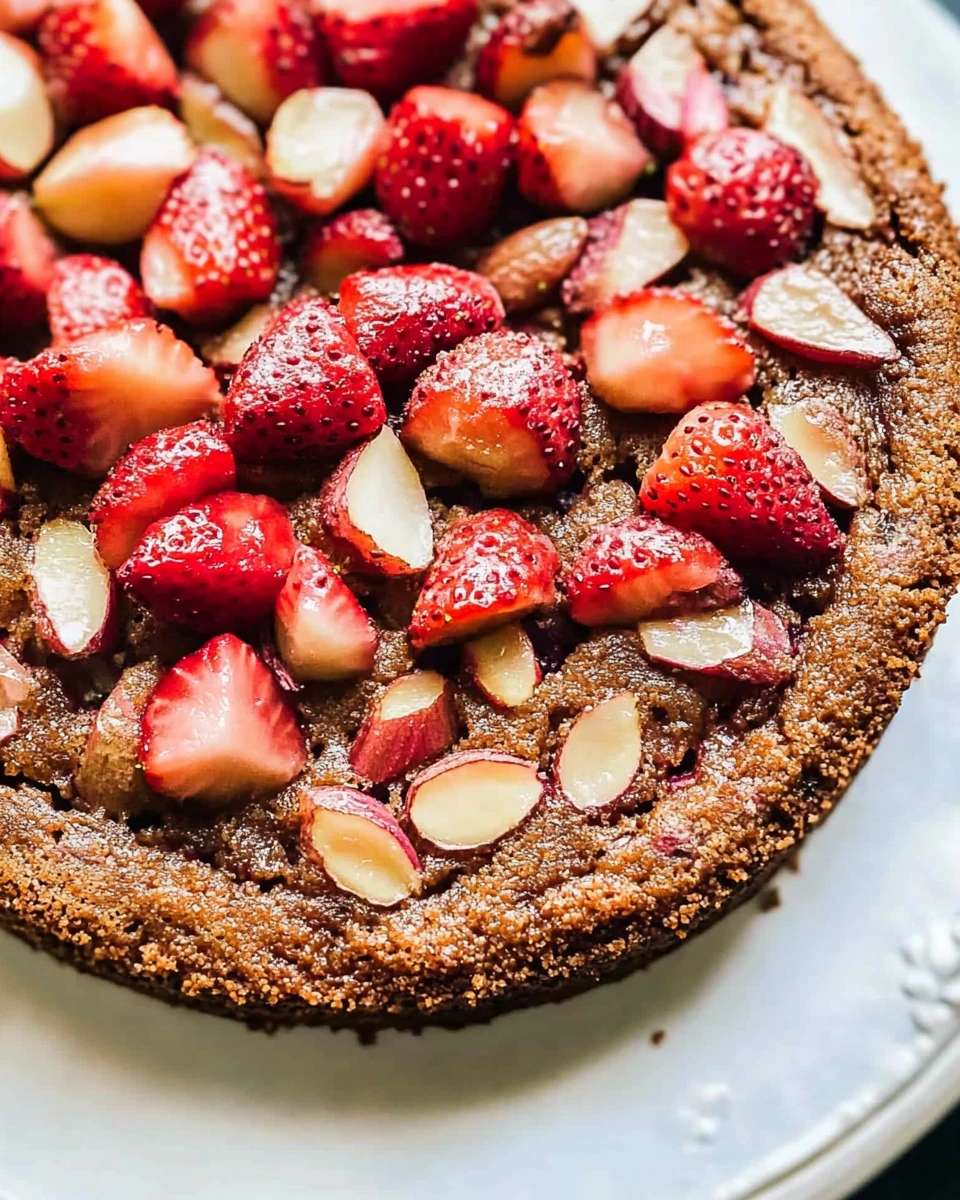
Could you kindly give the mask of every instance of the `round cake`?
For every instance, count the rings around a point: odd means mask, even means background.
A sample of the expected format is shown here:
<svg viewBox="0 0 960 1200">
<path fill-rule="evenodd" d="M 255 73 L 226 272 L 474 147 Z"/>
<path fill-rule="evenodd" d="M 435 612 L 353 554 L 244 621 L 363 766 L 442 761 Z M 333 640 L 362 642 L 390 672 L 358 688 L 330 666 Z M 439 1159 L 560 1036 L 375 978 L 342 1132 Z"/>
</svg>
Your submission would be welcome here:
<svg viewBox="0 0 960 1200">
<path fill-rule="evenodd" d="M 960 280 L 956 234 L 920 152 L 853 61 L 801 0 L 492 0 L 215 0 L 198 14 L 174 0 L 63 0 L 0 6 L 0 176 L 0 612 L 0 923 L 29 942 L 99 976 L 260 1026 L 311 1022 L 355 1028 L 454 1026 L 579 992 L 645 965 L 748 898 L 832 810 L 895 712 L 943 618 L 958 575 Z"/>
</svg>

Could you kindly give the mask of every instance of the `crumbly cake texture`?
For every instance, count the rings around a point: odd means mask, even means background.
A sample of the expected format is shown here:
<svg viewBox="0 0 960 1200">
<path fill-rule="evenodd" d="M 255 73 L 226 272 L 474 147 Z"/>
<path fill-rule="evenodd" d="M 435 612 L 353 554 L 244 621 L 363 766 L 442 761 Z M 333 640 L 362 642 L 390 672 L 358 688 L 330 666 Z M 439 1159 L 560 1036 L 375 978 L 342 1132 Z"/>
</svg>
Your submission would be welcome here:
<svg viewBox="0 0 960 1200">
<path fill-rule="evenodd" d="M 698 0 L 681 17 L 713 67 L 725 73 L 734 114 L 756 122 L 759 98 L 770 79 L 787 76 L 805 89 L 849 133 L 878 208 L 878 227 L 864 235 L 826 227 L 812 259 L 896 339 L 904 358 L 877 375 L 821 368 L 753 339 L 760 371 L 753 399 L 766 403 L 823 394 L 841 406 L 864 449 L 875 492 L 851 520 L 845 554 L 837 569 L 797 582 L 750 578 L 751 590 L 781 612 L 805 618 L 794 680 L 783 690 L 731 697 L 653 667 L 630 630 L 598 631 L 580 644 L 526 706 L 502 715 L 465 690 L 458 699 L 467 732 L 460 748 L 492 747 L 549 762 L 573 714 L 624 687 L 638 696 L 645 753 L 628 810 L 613 821 L 592 819 L 549 797 L 530 820 L 492 852 L 459 858 L 426 855 L 424 895 L 385 912 L 334 890 L 297 852 L 299 781 L 274 800 L 217 818 L 146 813 L 125 823 L 77 800 L 70 789 L 91 718 L 46 671 L 21 735 L 3 748 L 8 785 L 0 789 L 0 918 L 11 931 L 82 968 L 163 997 L 264 1025 L 315 1021 L 368 1031 L 385 1026 L 457 1025 L 567 995 L 624 974 L 665 952 L 745 899 L 832 809 L 888 723 L 923 660 L 958 577 L 960 313 L 960 259 L 952 225 L 919 150 L 850 57 L 801 0 Z M 633 511 L 623 463 L 648 466 L 673 421 L 616 421 L 589 406 L 580 465 L 592 487 L 567 511 L 531 509 L 566 561 L 589 527 Z M 311 783 L 353 782 L 345 753 L 370 696 L 410 665 L 404 634 L 385 632 L 373 678 L 328 695 L 312 690 L 306 703 Z M 25 623 L 26 541 L 0 523 L 0 626 Z M 19 531 L 26 535 L 53 510 L 84 514 L 86 503 L 40 468 L 24 485 Z M 137 657 L 176 658 L 170 634 L 141 619 L 127 630 Z M 721 279 L 693 268 L 684 278 L 733 315 L 735 291 Z M 411 602 L 401 582 L 379 597 L 384 615 L 395 605 L 401 631 Z M 291 506 L 301 537 L 316 519 L 309 500 Z"/>
</svg>

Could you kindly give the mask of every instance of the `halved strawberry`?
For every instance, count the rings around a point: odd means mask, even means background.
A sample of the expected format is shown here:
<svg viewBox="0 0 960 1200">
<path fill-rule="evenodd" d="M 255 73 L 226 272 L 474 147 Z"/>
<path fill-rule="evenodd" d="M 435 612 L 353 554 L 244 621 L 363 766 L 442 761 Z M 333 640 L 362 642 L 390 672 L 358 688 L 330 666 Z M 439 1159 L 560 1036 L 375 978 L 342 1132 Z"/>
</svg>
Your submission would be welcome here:
<svg viewBox="0 0 960 1200">
<path fill-rule="evenodd" d="M 439 87 L 416 87 L 393 108 L 375 179 L 380 204 L 408 240 L 427 246 L 453 245 L 477 234 L 491 222 L 499 206 L 514 155 L 515 125 L 509 112 L 475 94 Z"/>
<path fill-rule="evenodd" d="M 191 323 L 202 324 L 225 320 L 238 311 L 269 297 L 279 272 L 280 250 L 275 219 L 265 190 L 241 164 L 216 150 L 203 150 L 190 170 L 174 184 L 144 239 L 141 256 L 141 275 L 145 292 L 159 308 L 169 309 Z"/>
<path fill-rule="evenodd" d="M 117 573 L 118 581 L 162 619 L 202 632 L 246 629 L 270 614 L 291 565 L 297 542 L 284 507 L 269 497 L 235 492 L 224 492 L 189 506 L 149 526 L 135 549 Z"/>
<path fill-rule="evenodd" d="M 314 224 L 308 229 L 300 254 L 300 267 L 305 280 L 326 294 L 338 292 L 342 283 L 347 276 L 359 271 L 369 271 L 398 264 L 404 258 L 404 248 L 394 225 L 379 209 L 356 209 L 339 215 L 327 222 Z"/>
<path fill-rule="evenodd" d="M 55 345 L 60 345 L 127 320 L 151 315 L 150 303 L 135 279 L 116 261 L 96 255 L 81 254 L 63 257 L 55 264 L 46 300 L 49 324 Z"/>
<path fill-rule="evenodd" d="M 0 181 L 8 183 L 27 179 L 50 153 L 55 138 L 55 120 L 44 80 L 39 55 L 25 42 L 0 31 Z"/>
<path fill-rule="evenodd" d="M 28 362 L 16 364 L 4 377 L 4 392 L 0 399 L 0 423 L 35 457 L 90 476 L 104 475 L 132 443 L 155 431 L 194 420 L 217 411 L 222 400 L 216 377 L 169 328 L 143 318 L 90 334 L 59 349 L 47 349 Z"/>
<path fill-rule="evenodd" d="M 504 307 L 494 286 L 483 276 L 442 263 L 402 266 L 354 274 L 343 281 L 338 308 L 356 342 L 384 385 L 411 382 L 443 351 L 451 349 L 467 338 L 498 329 L 504 320 Z"/>
<path fill-rule="evenodd" d="M 640 500 L 646 510 L 681 528 L 696 530 L 709 538 L 734 561 L 761 561 L 778 568 L 800 572 L 817 566 L 841 553 L 845 539 L 824 505 L 818 486 L 801 460 L 763 416 L 744 404 L 710 403 L 689 412 L 668 437 L 659 459 L 650 467 L 641 485 Z"/>
<path fill-rule="evenodd" d="M 46 295 L 52 279 L 57 249 L 32 211 L 25 195 L 0 192 L 0 329 L 7 335 L 30 331 L 43 324 L 46 316 Z"/>
<path fill-rule="evenodd" d="M 86 124 L 128 109 L 145 105 L 174 106 L 178 92 L 177 69 L 164 44 L 135 0 L 64 0 L 51 6 L 38 27 L 38 38 L 52 99 L 62 119 L 70 125 Z"/>
<path fill-rule="evenodd" d="M 535 89 L 524 106 L 518 125 L 518 188 L 529 202 L 548 210 L 590 213 L 621 203 L 630 193 L 651 159 L 620 106 L 580 80 L 553 81 Z"/>
<path fill-rule="evenodd" d="M 346 86 L 366 89 L 380 97 L 393 98 L 413 85 L 442 77 L 461 52 L 478 10 L 477 0 L 320 0 L 317 17 L 319 28 L 332 56 L 334 71 Z"/>
<path fill-rule="evenodd" d="M 377 379 L 339 314 L 320 299 L 305 296 L 287 304 L 268 331 L 250 347 L 234 376 L 225 402 L 224 425 L 227 438 L 241 462 L 260 462 L 289 459 L 320 452 L 339 453 L 380 429 L 386 418 L 386 409 Z"/>
<path fill-rule="evenodd" d="M 563 581 L 571 616 L 583 625 L 630 625 L 651 616 L 682 611 L 703 611 L 735 603 L 743 596 L 742 581 L 711 542 L 696 532 L 679 530 L 649 516 L 637 515 L 601 526 L 588 536 Z"/>
<path fill-rule="evenodd" d="M 236 472 L 233 454 L 217 428 L 206 420 L 175 428 L 161 430 L 137 442 L 116 465 L 91 502 L 89 518 L 96 535 L 97 549 L 106 566 L 116 569 L 127 559 L 149 525 L 206 496 L 231 489 L 235 486 Z"/>
<path fill-rule="evenodd" d="M 194 23 L 186 42 L 184 54 L 186 64 L 199 74 L 215 83 L 226 97 L 261 124 L 267 124 L 282 101 L 299 89 L 315 87 L 324 82 L 322 54 L 310 16 L 301 0 L 215 0 Z"/>
<path fill-rule="evenodd" d="M 277 647 L 284 665 L 296 682 L 341 680 L 372 672 L 378 639 L 376 629 L 349 587 L 334 571 L 329 561 L 320 551 L 302 545 L 297 551 L 285 583 L 276 600 L 274 622 Z"/>
<path fill-rule="evenodd" d="M 698 138 L 668 170 L 666 196 L 673 221 L 683 230 L 694 249 L 710 261 L 745 276 L 758 276 L 794 258 L 810 234 L 816 212 L 817 180 L 807 160 L 795 150 L 762 131 L 740 126 Z"/>
<path fill-rule="evenodd" d="M 486 494 L 497 496 L 519 495 L 557 489 L 575 468 L 580 436 L 581 392 L 561 356 L 541 340 L 522 333 L 502 330 L 467 340 L 421 375 L 405 409 L 401 435 L 407 446 L 472 478 Z"/>
<path fill-rule="evenodd" d="M 230 633 L 217 636 L 169 670 L 153 693 L 141 721 L 140 757 L 148 785 L 158 793 L 182 801 L 192 800 L 211 805 L 250 799 L 279 790 L 300 773 L 308 754 L 303 735 L 272 673 L 246 643 Z"/>
<path fill-rule="evenodd" d="M 755 356 L 730 324 L 690 295 L 674 289 L 646 289 L 612 302 L 595 313 L 582 327 L 581 344 L 590 385 L 601 399 L 620 411 L 635 412 L 683 413 L 703 401 L 737 401 L 755 383 Z"/>
<path fill-rule="evenodd" d="M 487 510 L 458 522 L 448 535 L 426 579 L 410 620 L 409 637 L 415 653 L 432 646 L 459 641 L 556 603 L 555 578 L 560 560 L 550 539 L 516 513 L 500 508 Z"/>
</svg>

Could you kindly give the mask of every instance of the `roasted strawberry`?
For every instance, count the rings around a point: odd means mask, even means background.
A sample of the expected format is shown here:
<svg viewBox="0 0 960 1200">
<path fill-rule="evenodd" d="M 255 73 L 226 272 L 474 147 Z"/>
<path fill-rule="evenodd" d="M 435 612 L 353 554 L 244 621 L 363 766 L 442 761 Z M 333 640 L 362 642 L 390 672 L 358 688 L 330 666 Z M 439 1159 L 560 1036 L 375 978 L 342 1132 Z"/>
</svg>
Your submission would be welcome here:
<svg viewBox="0 0 960 1200">
<path fill-rule="evenodd" d="M 162 619 L 202 632 L 248 629 L 271 612 L 291 565 L 296 548 L 296 540 L 286 510 L 269 497 L 235 492 L 224 492 L 179 510 L 175 515 L 150 524 L 132 554 L 118 571 L 117 580 Z"/>
<path fill-rule="evenodd" d="M 46 349 L 29 362 L 19 363 L 5 374 L 0 404 L 0 423 L 35 457 L 90 476 L 104 475 L 132 443 L 155 431 L 198 419 L 219 410 L 221 396 L 216 377 L 170 329 L 143 318 L 89 334 L 59 349 Z"/>
<path fill-rule="evenodd" d="M 56 248 L 32 210 L 25 195 L 0 192 L 0 329 L 7 335 L 31 331 L 44 323 L 46 312 L 46 295 L 53 277 L 53 268 L 57 253 Z"/>
<path fill-rule="evenodd" d="M 55 138 L 55 119 L 44 80 L 40 58 L 27 43 L 4 32 L 0 20 L 0 180 L 6 184 L 27 179 L 50 153 Z"/>
<path fill-rule="evenodd" d="M 442 352 L 473 336 L 498 329 L 504 318 L 504 308 L 496 289 L 483 276 L 442 263 L 402 266 L 357 273 L 344 280 L 340 294 L 339 309 L 353 337 L 384 385 L 411 382 Z"/>
<path fill-rule="evenodd" d="M 344 279 L 356 271 L 369 271 L 398 264 L 404 258 L 404 248 L 394 224 L 379 210 L 367 208 L 343 213 L 327 222 L 312 225 L 306 234 L 300 256 L 301 271 L 305 279 L 326 294 L 338 292 Z"/>
<path fill-rule="evenodd" d="M 321 0 L 318 19 L 321 32 L 331 54 L 335 72 L 346 86 L 365 89 L 380 97 L 394 98 L 415 84 L 440 78 L 461 52 L 478 10 L 477 0 Z"/>
<path fill-rule="evenodd" d="M 180 661 L 159 683 L 148 704 L 141 722 L 140 756 L 147 784 L 158 793 L 180 801 L 194 800 L 210 806 L 250 799 L 279 790 L 300 773 L 308 755 L 303 735 L 272 673 L 249 646 L 230 633 L 220 635 Z"/>
<path fill-rule="evenodd" d="M 70 125 L 86 124 L 131 108 L 147 105 L 174 106 L 178 92 L 177 69 L 164 44 L 134 0 L 65 0 L 50 7 L 39 26 L 38 36 L 51 96 L 62 119 Z"/>
<path fill-rule="evenodd" d="M 648 617 L 681 611 L 702 611 L 735 603 L 743 596 L 741 579 L 711 542 L 698 533 L 676 529 L 652 517 L 637 515 L 601 526 L 588 536 L 563 581 L 571 617 L 583 625 L 630 625 Z"/>
<path fill-rule="evenodd" d="M 521 495 L 557 489 L 575 468 L 580 436 L 580 390 L 561 356 L 541 340 L 519 332 L 501 331 L 472 338 L 446 355 L 420 377 L 405 409 L 401 435 L 405 443 L 429 458 L 458 470 L 477 482 L 486 494 L 497 496 Z"/>
<path fill-rule="evenodd" d="M 96 255 L 80 254 L 62 258 L 55 264 L 47 297 L 48 321 L 55 345 L 60 345 L 127 320 L 150 315 L 151 305 L 135 279 L 116 261 Z"/>
<path fill-rule="evenodd" d="M 516 513 L 500 508 L 487 510 L 458 522 L 448 535 L 426 579 L 410 621 L 409 638 L 417 653 L 431 646 L 460 641 L 555 603 L 555 577 L 560 563 L 551 539 Z"/>
<path fill-rule="evenodd" d="M 234 376 L 225 402 L 224 423 L 227 438 L 241 462 L 260 462 L 289 459 L 318 452 L 338 453 L 380 429 L 386 418 L 386 408 L 374 371 L 362 356 L 340 315 L 321 300 L 304 296 L 288 304 L 264 335 L 250 347 Z"/>
<path fill-rule="evenodd" d="M 205 420 L 180 427 L 161 430 L 137 442 L 115 466 L 91 502 L 89 518 L 96 535 L 97 549 L 106 566 L 115 569 L 127 559 L 149 525 L 209 495 L 229 490 L 235 486 L 236 472 L 233 454 L 217 427 Z"/>
<path fill-rule="evenodd" d="M 696 530 L 709 538 L 734 561 L 762 561 L 784 570 L 800 572 L 818 566 L 839 554 L 844 544 L 843 535 L 823 504 L 817 484 L 801 460 L 763 416 L 746 405 L 715 403 L 700 405 L 685 416 L 667 439 L 659 459 L 650 467 L 641 485 L 640 498 L 646 510 L 681 528 Z"/>
<path fill-rule="evenodd" d="M 659 288 L 643 290 L 623 299 L 615 300 L 595 313 L 582 327 L 581 342 L 589 383 L 598 396 L 617 410 L 632 412 L 684 413 L 703 401 L 736 401 L 748 391 L 755 379 L 754 355 L 731 325 L 692 296 L 677 290 Z"/>
<path fill-rule="evenodd" d="M 254 120 L 225 98 L 217 85 L 190 72 L 185 72 L 181 78 L 180 116 L 197 146 L 218 149 L 241 162 L 257 179 L 262 178 L 265 172 L 263 138 Z"/>
<path fill-rule="evenodd" d="M 279 273 L 280 251 L 275 219 L 265 191 L 243 166 L 219 151 L 204 150 L 188 172 L 174 184 L 143 241 L 140 272 L 147 295 L 160 308 L 169 309 L 191 323 L 208 324 L 221 320 L 269 296 Z"/>
<path fill-rule="evenodd" d="M 491 221 L 499 206 L 514 155 L 515 123 L 507 111 L 475 94 L 439 87 L 416 87 L 391 111 L 384 147 L 378 163 L 375 182 L 379 202 L 408 240 L 427 246 L 453 245 L 478 233 Z"/>
<path fill-rule="evenodd" d="M 762 131 L 740 126 L 698 138 L 668 170 L 666 194 L 672 220 L 684 231 L 693 248 L 705 258 L 742 276 L 758 276 L 794 258 L 809 236 L 816 213 L 817 181 L 809 162 L 795 150 Z"/>
</svg>

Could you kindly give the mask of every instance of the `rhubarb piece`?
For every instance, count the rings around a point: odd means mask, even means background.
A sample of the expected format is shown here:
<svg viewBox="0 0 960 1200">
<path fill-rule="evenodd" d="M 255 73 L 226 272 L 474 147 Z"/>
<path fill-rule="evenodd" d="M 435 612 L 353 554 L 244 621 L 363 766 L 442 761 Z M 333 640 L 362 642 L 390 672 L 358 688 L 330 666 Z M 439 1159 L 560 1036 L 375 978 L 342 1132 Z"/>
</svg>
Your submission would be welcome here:
<svg viewBox="0 0 960 1200">
<path fill-rule="evenodd" d="M 790 405 L 773 405 L 767 411 L 771 424 L 799 455 L 829 502 L 844 508 L 857 508 L 869 501 L 871 490 L 863 454 L 847 422 L 837 408 L 828 401 L 818 397 L 810 397 Z"/>
<path fill-rule="evenodd" d="M 301 839 L 306 855 L 319 864 L 337 887 L 370 903 L 382 907 L 391 907 L 420 892 L 422 869 L 416 852 L 397 821 L 384 805 L 353 788 L 330 786 L 305 790 L 301 798 Z"/>
<path fill-rule="evenodd" d="M 778 686 L 791 677 L 793 666 L 791 643 L 788 631 L 775 613 L 745 599 L 740 605 L 707 613 L 688 614 L 642 623 L 639 630 L 645 650 L 652 660 L 675 668 L 759 686 Z"/>
<path fill-rule="evenodd" d="M 682 262 L 689 249 L 685 236 L 671 220 L 665 202 L 639 198 L 590 221 L 590 239 L 581 258 L 562 288 L 564 304 L 574 314 L 588 313 L 616 299 L 626 297 L 654 282 Z"/>
<path fill-rule="evenodd" d="M 313 224 L 306 234 L 300 256 L 300 266 L 304 279 L 324 294 L 337 293 L 347 276 L 362 271 L 370 271 L 399 264 L 404 256 L 404 247 L 392 222 L 379 209 L 359 209 L 338 215 L 328 222 Z"/>
<path fill-rule="evenodd" d="M 661 160 L 675 159 L 683 149 L 683 105 L 691 78 L 705 64 L 690 36 L 668 24 L 662 26 L 644 42 L 622 70 L 618 79 L 616 95 L 620 105 L 636 126 L 641 140 Z"/>
<path fill-rule="evenodd" d="M 189 169 L 198 153 L 182 123 L 167 111 L 156 107 L 144 107 L 123 112 L 80 130 L 61 147 L 34 182 L 34 198 L 44 217 L 56 230 L 79 241 L 116 245 L 141 238 L 150 226 L 174 180 Z"/>
<path fill-rule="evenodd" d="M 754 356 L 732 326 L 693 297 L 677 290 L 660 288 L 641 291 L 612 302 L 595 312 L 582 328 L 581 343 L 589 383 L 596 394 L 609 405 L 623 412 L 682 413 L 704 401 L 736 401 L 748 391 L 755 381 Z"/>
<path fill-rule="evenodd" d="M 624 690 L 581 714 L 570 729 L 556 762 L 555 772 L 558 789 L 573 805 L 582 811 L 603 809 L 615 804 L 630 788 L 639 769 L 642 743 L 636 696 Z"/>
<path fill-rule="evenodd" d="M 685 144 L 693 142 L 703 135 L 722 132 L 730 126 L 729 107 L 722 87 L 703 62 L 689 74 L 681 108 L 681 133 Z"/>
<path fill-rule="evenodd" d="M 420 836 L 441 850 L 453 851 L 478 849 L 490 846 L 520 826 L 542 799 L 544 788 L 535 763 L 491 750 L 473 750 L 451 755 L 423 771 L 412 781 L 406 797 L 406 814 Z"/>
<path fill-rule="evenodd" d="M 369 673 L 373 670 L 378 638 L 374 626 L 354 595 L 323 554 L 309 547 L 302 546 L 297 549 L 290 571 L 275 603 L 274 622 L 277 649 L 284 665 L 295 683 L 338 681 Z"/>
<path fill-rule="evenodd" d="M 148 786 L 171 799 L 213 806 L 252 799 L 278 791 L 298 775 L 308 757 L 304 738 L 275 678 L 250 647 L 229 632 L 216 637 L 185 658 L 163 677 L 148 703 L 141 722 L 140 758 Z"/>
<path fill-rule="evenodd" d="M 242 111 L 226 99 L 215 84 L 188 72 L 181 77 L 180 115 L 192 139 L 198 146 L 217 149 L 235 159 L 256 178 L 260 179 L 265 172 L 264 143 L 256 123 Z"/>
<path fill-rule="evenodd" d="M 55 345 L 62 345 L 102 329 L 140 317 L 148 317 L 153 313 L 149 301 L 134 278 L 117 262 L 97 255 L 79 254 L 60 258 L 54 265 L 46 300 L 49 327 Z"/>
<path fill-rule="evenodd" d="M 0 328 L 8 335 L 31 332 L 43 324 L 46 316 L 46 294 L 52 280 L 57 251 L 38 218 L 33 214 L 25 195 L 0 192 Z"/>
<path fill-rule="evenodd" d="M 16 484 L 6 443 L 6 436 L 0 427 L 0 516 L 6 515 L 13 503 L 16 493 Z"/>
<path fill-rule="evenodd" d="M 274 304 L 264 303 L 252 307 L 234 324 L 224 331 L 205 340 L 201 348 L 201 354 L 204 360 L 217 374 L 219 378 L 229 381 L 252 345 L 270 329 L 280 310 Z"/>
<path fill-rule="evenodd" d="M 114 585 L 110 573 L 97 553 L 92 532 L 79 521 L 57 519 L 42 525 L 35 544 L 32 568 L 34 606 L 39 633 L 54 654 L 67 658 L 79 658 L 109 650 L 116 630 Z"/>
<path fill-rule="evenodd" d="M 433 533 L 427 499 L 418 474 L 397 437 L 389 427 L 384 426 L 372 440 L 350 452 L 325 484 L 321 494 L 321 510 L 324 521 L 336 540 L 347 545 L 352 555 L 368 567 L 390 576 L 418 574 L 428 567 L 433 557 Z"/>
<path fill-rule="evenodd" d="M 590 226 L 583 218 L 576 216 L 551 219 L 522 229 L 500 241 L 483 255 L 476 265 L 476 271 L 489 279 L 499 294 L 507 312 L 512 313 L 542 307 L 552 296 L 577 262 L 587 241 Z"/>
<path fill-rule="evenodd" d="M 371 704 L 350 750 L 350 764 L 358 775 L 374 783 L 381 783 L 396 778 L 450 748 L 457 736 L 458 724 L 452 685 L 437 673 L 432 671 L 415 671 L 393 681 Z"/>
<path fill-rule="evenodd" d="M 0 181 L 17 181 L 29 176 L 50 152 L 54 138 L 54 120 L 37 55 L 26 43 L 0 32 Z"/>
<path fill-rule="evenodd" d="M 27 700 L 33 689 L 33 684 L 29 671 L 4 647 L 0 644 L 0 709 L 8 709 L 16 706 Z"/>
<path fill-rule="evenodd" d="M 520 623 L 511 623 L 465 643 L 463 650 L 464 662 L 476 686 L 492 704 L 505 709 L 515 708 L 527 702 L 533 695 L 541 679 L 541 670 L 531 639 Z"/>
<path fill-rule="evenodd" d="M 808 359 L 858 368 L 875 369 L 898 360 L 901 354 L 889 334 L 874 322 L 827 276 L 807 264 L 797 264 L 766 276 L 747 292 L 745 299 L 751 327 L 779 346 Z"/>
</svg>

